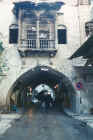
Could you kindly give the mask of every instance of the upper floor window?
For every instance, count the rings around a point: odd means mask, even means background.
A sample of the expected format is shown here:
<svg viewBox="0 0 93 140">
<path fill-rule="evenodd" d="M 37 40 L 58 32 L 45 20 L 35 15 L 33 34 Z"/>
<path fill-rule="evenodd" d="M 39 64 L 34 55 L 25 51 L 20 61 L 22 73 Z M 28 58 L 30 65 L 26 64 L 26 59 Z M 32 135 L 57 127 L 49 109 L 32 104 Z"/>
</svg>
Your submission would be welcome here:
<svg viewBox="0 0 93 140">
<path fill-rule="evenodd" d="M 59 25 L 57 35 L 58 33 L 58 44 L 66 44 L 67 42 L 67 30 L 65 25 Z"/>
<path fill-rule="evenodd" d="M 32 49 L 42 50 L 49 49 L 47 50 L 52 49 L 56 48 L 55 47 L 55 21 L 52 19 L 45 17 L 40 17 L 39 19 L 33 18 L 34 19 L 28 18 L 23 21 L 19 31 L 20 33 L 21 47 L 20 45 L 21 50 L 23 48 L 29 49 L 27 48 Z"/>
<path fill-rule="evenodd" d="M 91 1 L 89 0 L 79 0 L 79 4 L 82 5 L 89 5 Z"/>
<path fill-rule="evenodd" d="M 89 35 L 93 34 L 93 21 L 89 21 L 91 22 L 86 22 L 85 25 L 85 31 L 87 36 L 91 36 Z"/>
<path fill-rule="evenodd" d="M 13 43 L 14 44 L 18 43 L 18 25 L 14 24 L 12 24 L 11 26 L 10 24 L 9 31 L 9 43 L 12 44 Z"/>
</svg>

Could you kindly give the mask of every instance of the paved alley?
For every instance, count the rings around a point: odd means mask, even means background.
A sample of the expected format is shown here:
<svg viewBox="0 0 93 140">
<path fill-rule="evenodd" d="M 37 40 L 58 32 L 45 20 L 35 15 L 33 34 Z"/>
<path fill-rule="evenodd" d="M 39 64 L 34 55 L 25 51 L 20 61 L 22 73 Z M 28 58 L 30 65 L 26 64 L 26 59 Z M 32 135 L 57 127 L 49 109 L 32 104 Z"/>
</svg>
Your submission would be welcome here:
<svg viewBox="0 0 93 140">
<path fill-rule="evenodd" d="M 92 140 L 92 138 L 88 136 L 88 133 L 86 127 L 82 128 L 80 125 L 80 121 L 76 120 L 72 119 L 74 118 L 69 118 L 69 117 L 62 113 L 57 110 L 53 110 L 51 109 L 47 112 L 46 112 L 41 109 L 34 107 L 35 108 L 31 108 L 23 114 L 20 118 L 16 119 L 12 123 L 11 127 L 9 127 L 5 133 L 0 135 L 0 140 L 36 140 L 72 140 L 82 140 L 82 136 L 84 140 Z"/>
</svg>

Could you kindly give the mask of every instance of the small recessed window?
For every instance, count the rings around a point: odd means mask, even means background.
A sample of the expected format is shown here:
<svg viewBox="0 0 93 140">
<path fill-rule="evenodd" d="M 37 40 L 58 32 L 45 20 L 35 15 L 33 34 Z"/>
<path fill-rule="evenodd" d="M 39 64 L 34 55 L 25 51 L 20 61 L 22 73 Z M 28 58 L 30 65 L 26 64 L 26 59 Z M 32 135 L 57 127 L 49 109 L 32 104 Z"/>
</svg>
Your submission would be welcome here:
<svg viewBox="0 0 93 140">
<path fill-rule="evenodd" d="M 91 36 L 89 35 L 93 34 L 93 21 L 89 21 L 91 22 L 86 22 L 85 24 L 85 28 L 86 36 Z"/>
<path fill-rule="evenodd" d="M 11 25 L 9 29 L 9 42 L 10 44 L 14 44 L 18 43 L 18 26 L 16 25 Z"/>
<path fill-rule="evenodd" d="M 67 44 L 67 30 L 65 26 L 63 26 L 59 28 L 58 31 L 58 44 Z"/>
</svg>

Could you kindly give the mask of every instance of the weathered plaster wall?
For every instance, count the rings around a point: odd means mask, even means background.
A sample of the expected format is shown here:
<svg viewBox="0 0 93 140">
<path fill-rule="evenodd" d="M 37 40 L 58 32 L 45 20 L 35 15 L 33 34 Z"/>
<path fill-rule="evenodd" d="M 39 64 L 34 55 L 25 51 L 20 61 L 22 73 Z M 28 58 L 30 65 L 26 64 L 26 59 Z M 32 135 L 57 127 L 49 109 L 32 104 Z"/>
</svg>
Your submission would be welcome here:
<svg viewBox="0 0 93 140">
<path fill-rule="evenodd" d="M 3 35 L 6 41 L 6 45 L 4 56 L 9 61 L 7 61 L 9 69 L 8 73 L 7 71 L 7 76 L 5 76 L 0 84 L 0 102 L 1 104 L 5 104 L 6 102 L 6 96 L 8 92 L 12 85 L 20 75 L 33 67 L 34 67 L 37 65 L 47 65 L 63 73 L 71 79 L 73 83 L 73 86 L 76 81 L 74 80 L 73 80 L 76 74 L 73 68 L 73 65 L 76 64 L 81 63 L 81 60 L 78 62 L 76 59 L 72 61 L 72 62 L 68 60 L 72 53 L 76 51 L 84 41 L 86 39 L 85 35 L 84 26 L 85 21 L 88 21 L 90 17 L 90 7 L 86 5 L 77 7 L 77 1 L 75 0 L 72 1 L 68 0 L 63 0 L 67 3 L 60 9 L 60 12 L 64 13 L 64 15 L 58 17 L 57 24 L 62 24 L 66 25 L 67 29 L 67 44 L 65 45 L 58 45 L 58 51 L 55 57 L 54 58 L 44 57 L 43 58 L 38 56 L 36 57 L 32 57 L 24 59 L 25 58 L 21 59 L 20 57 L 17 50 L 17 46 L 9 45 L 8 42 L 8 34 L 9 26 L 14 18 L 11 11 L 13 6 L 11 2 L 7 0 L 1 3 L 0 4 L 0 31 Z M 2 15 L 3 12 L 3 17 Z M 25 66 L 24 64 L 25 62 Z M 52 62 L 52 66 L 51 64 Z"/>
</svg>

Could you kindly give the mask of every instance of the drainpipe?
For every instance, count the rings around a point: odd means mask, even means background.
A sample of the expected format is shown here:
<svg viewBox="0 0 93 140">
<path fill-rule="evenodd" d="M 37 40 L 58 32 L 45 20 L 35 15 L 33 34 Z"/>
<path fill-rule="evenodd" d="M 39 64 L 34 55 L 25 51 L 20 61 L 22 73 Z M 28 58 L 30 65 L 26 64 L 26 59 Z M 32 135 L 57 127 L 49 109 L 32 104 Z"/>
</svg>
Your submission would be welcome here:
<svg viewBox="0 0 93 140">
<path fill-rule="evenodd" d="M 37 24 L 37 43 L 36 46 L 37 44 L 37 49 L 40 49 L 39 40 L 39 15 L 38 13 Z"/>
<path fill-rule="evenodd" d="M 22 12 L 23 11 L 19 10 L 19 14 L 18 21 L 19 29 L 18 42 L 18 48 L 23 47 L 21 45 L 21 41 L 22 29 L 22 20 L 21 22 L 22 18 L 21 20 L 22 16 Z"/>
</svg>

